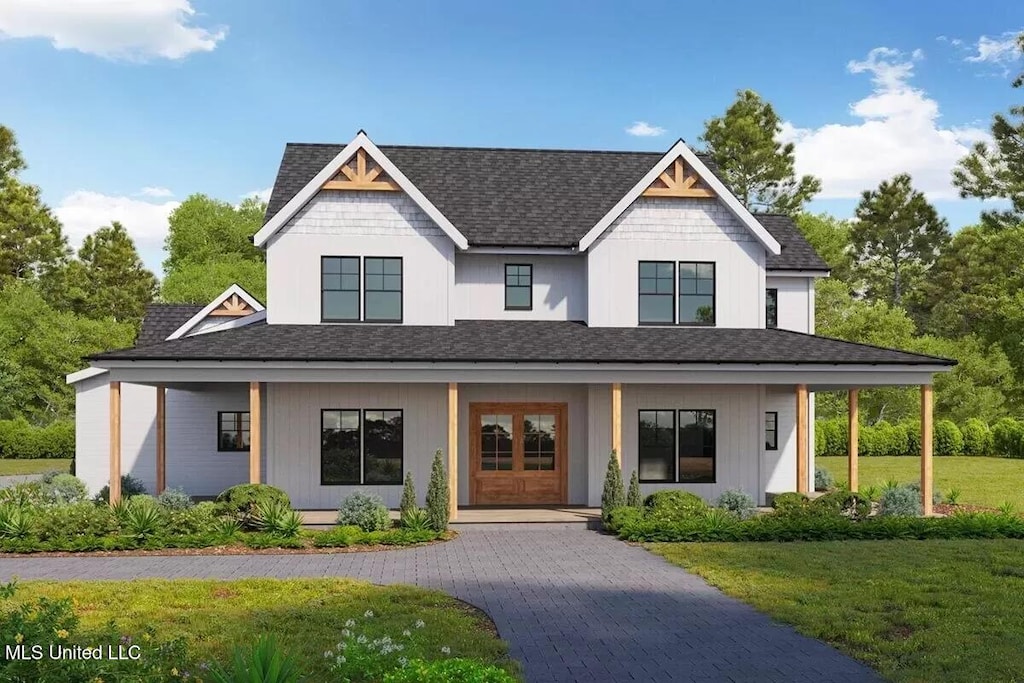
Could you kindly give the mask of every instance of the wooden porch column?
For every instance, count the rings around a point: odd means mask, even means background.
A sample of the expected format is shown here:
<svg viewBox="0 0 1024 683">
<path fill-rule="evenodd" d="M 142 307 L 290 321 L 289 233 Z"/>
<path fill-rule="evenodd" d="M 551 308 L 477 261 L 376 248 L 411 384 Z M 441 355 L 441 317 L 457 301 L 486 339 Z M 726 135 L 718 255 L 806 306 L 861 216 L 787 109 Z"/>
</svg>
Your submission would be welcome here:
<svg viewBox="0 0 1024 683">
<path fill-rule="evenodd" d="M 112 380 L 109 384 L 109 503 L 114 504 L 120 501 L 121 497 L 121 382 Z"/>
<path fill-rule="evenodd" d="M 796 387 L 796 421 L 797 455 L 796 471 L 797 481 L 797 491 L 801 493 L 808 493 L 808 415 L 809 411 L 807 386 L 799 383 Z"/>
<path fill-rule="evenodd" d="M 250 432 L 249 465 L 250 483 L 256 484 L 261 483 L 261 409 L 260 382 L 250 382 L 249 392 Z"/>
<path fill-rule="evenodd" d="M 156 387 L 156 484 L 156 490 L 157 496 L 166 489 L 166 403 L 165 386 L 161 384 Z"/>
<path fill-rule="evenodd" d="M 858 389 L 849 389 L 849 425 L 848 468 L 849 490 L 857 493 L 859 484 L 858 477 L 858 451 L 859 429 L 859 416 L 858 393 Z"/>
<path fill-rule="evenodd" d="M 612 441 L 612 448 L 621 467 L 622 459 L 622 420 L 621 401 L 622 395 L 620 383 L 613 383 L 611 389 L 611 419 Z"/>
<path fill-rule="evenodd" d="M 458 384 L 453 382 L 448 384 L 448 462 L 447 466 L 449 491 L 449 516 L 451 520 L 456 520 L 458 511 Z"/>
<path fill-rule="evenodd" d="M 922 508 L 923 514 L 927 516 L 933 514 L 933 505 L 932 501 L 933 491 L 932 445 L 933 431 L 933 393 L 931 385 L 921 385 L 921 482 Z"/>
</svg>

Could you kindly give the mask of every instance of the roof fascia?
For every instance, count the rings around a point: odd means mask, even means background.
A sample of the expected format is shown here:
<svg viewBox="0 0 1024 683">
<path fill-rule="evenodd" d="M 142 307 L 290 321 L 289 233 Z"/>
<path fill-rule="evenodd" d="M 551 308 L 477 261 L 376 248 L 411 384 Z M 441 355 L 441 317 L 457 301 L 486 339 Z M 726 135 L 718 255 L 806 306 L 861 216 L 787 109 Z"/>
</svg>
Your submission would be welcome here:
<svg viewBox="0 0 1024 683">
<path fill-rule="evenodd" d="M 766 276 L 771 277 L 809 278 L 825 278 L 830 277 L 830 270 L 810 270 L 788 269 L 777 269 L 766 268 Z"/>
<path fill-rule="evenodd" d="M 66 384 L 72 385 L 80 382 L 109 372 L 109 370 L 104 368 L 90 366 L 84 369 L 67 375 L 66 378 Z"/>
</svg>

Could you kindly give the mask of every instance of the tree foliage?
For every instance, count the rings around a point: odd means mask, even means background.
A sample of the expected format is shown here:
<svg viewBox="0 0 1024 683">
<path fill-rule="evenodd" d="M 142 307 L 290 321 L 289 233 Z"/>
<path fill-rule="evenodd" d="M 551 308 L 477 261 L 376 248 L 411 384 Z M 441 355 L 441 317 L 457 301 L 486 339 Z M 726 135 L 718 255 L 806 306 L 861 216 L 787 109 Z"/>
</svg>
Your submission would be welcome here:
<svg viewBox="0 0 1024 683">
<path fill-rule="evenodd" d="M 724 115 L 706 121 L 704 133 L 701 137 L 717 167 L 720 176 L 741 201 L 751 210 L 795 214 L 808 201 L 821 190 L 820 180 L 808 175 L 796 178 L 793 143 L 782 144 L 777 139 L 782 129 L 781 120 L 770 104 L 752 90 L 738 91 L 736 101 L 728 107 Z"/>
<path fill-rule="evenodd" d="M 231 285 L 237 283 L 260 301 L 266 301 L 266 269 L 264 263 L 233 256 L 226 256 L 203 263 L 188 263 L 167 274 L 161 284 L 161 298 L 166 302 L 207 304 Z"/>
<path fill-rule="evenodd" d="M 794 221 L 803 235 L 827 264 L 831 271 L 831 277 L 847 283 L 854 283 L 854 259 L 851 251 L 850 238 L 851 222 L 838 219 L 826 213 L 813 214 L 803 213 L 794 216 Z"/>
</svg>

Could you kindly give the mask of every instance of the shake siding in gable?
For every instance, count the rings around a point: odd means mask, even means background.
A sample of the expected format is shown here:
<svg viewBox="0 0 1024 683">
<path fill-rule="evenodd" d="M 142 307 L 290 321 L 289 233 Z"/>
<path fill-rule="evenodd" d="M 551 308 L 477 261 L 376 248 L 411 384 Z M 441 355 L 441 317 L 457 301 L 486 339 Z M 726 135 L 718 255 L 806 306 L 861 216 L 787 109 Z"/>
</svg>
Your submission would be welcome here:
<svg viewBox="0 0 1024 683">
<path fill-rule="evenodd" d="M 456 247 L 434 222 L 406 195 L 400 192 L 376 192 L 326 191 L 318 194 L 272 239 L 267 248 L 267 294 L 268 324 L 320 324 L 320 256 L 378 256 L 403 258 L 403 323 L 413 325 L 447 325 L 453 322 L 454 256 Z"/>
<path fill-rule="evenodd" d="M 764 316 L 765 251 L 744 226 L 717 200 L 640 198 L 624 212 L 588 251 L 588 323 L 592 326 L 631 327 L 638 324 L 638 262 L 646 260 L 659 261 L 710 261 L 716 263 L 716 326 L 728 328 L 753 328 L 763 326 Z"/>
</svg>

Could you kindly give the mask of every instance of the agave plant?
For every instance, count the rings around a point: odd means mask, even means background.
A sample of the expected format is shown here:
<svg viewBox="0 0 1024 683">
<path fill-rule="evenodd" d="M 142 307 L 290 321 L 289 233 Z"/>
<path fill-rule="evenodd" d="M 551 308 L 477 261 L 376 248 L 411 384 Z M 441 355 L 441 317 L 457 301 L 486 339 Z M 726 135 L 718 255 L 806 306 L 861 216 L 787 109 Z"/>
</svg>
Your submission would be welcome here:
<svg viewBox="0 0 1024 683">
<path fill-rule="evenodd" d="M 255 516 L 257 528 L 265 532 L 287 537 L 295 537 L 301 529 L 303 522 L 301 514 L 291 509 L 289 505 L 279 501 L 269 501 L 257 504 Z"/>
<path fill-rule="evenodd" d="M 164 528 L 164 518 L 159 508 L 150 504 L 127 504 L 124 518 L 121 523 L 123 528 L 131 535 L 140 538 L 145 538 L 159 534 Z"/>
<path fill-rule="evenodd" d="M 30 508 L 11 503 L 5 503 L 0 506 L 0 537 L 9 538 L 23 538 L 31 533 L 32 515 Z"/>
<path fill-rule="evenodd" d="M 284 652 L 272 636 L 264 634 L 260 636 L 256 643 L 249 648 L 235 647 L 230 668 L 226 669 L 218 665 L 210 670 L 210 679 L 215 683 L 296 683 L 301 680 L 296 661 L 292 656 Z"/>
<path fill-rule="evenodd" d="M 401 528 L 411 531 L 427 531 L 431 530 L 430 519 L 426 509 L 416 507 L 408 510 L 404 513 L 401 519 Z"/>
</svg>

